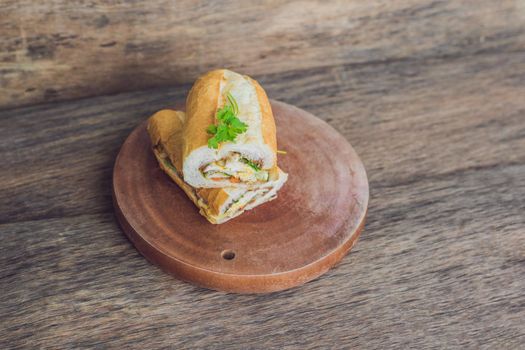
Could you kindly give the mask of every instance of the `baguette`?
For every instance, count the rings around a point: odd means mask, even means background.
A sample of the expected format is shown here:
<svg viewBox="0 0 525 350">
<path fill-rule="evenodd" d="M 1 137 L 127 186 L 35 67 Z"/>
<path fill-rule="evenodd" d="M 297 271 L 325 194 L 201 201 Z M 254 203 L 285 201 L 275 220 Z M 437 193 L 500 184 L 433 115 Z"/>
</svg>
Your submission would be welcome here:
<svg viewBox="0 0 525 350">
<path fill-rule="evenodd" d="M 148 119 L 147 129 L 152 143 L 154 153 L 161 168 L 186 194 L 199 209 L 200 214 L 213 224 L 220 224 L 240 215 L 245 211 L 277 198 L 277 192 L 287 180 L 288 175 L 276 167 L 269 170 L 269 178 L 267 182 L 250 187 L 196 188 L 185 182 L 182 175 L 182 150 L 183 128 L 186 118 L 185 112 L 170 110 L 161 110 Z"/>
<path fill-rule="evenodd" d="M 198 79 L 190 90 L 186 103 L 186 119 L 182 134 L 182 156 L 184 181 L 194 187 L 219 188 L 228 186 L 241 187 L 267 182 L 269 173 L 277 168 L 276 145 L 276 128 L 269 100 L 263 88 L 253 79 L 225 69 L 210 71 Z M 218 111 L 228 103 L 227 94 L 235 100 L 238 108 L 237 118 L 247 126 L 246 131 L 237 135 L 234 141 L 228 141 L 220 143 L 217 149 L 209 148 L 208 141 L 212 136 L 207 130 L 208 126 L 217 124 L 216 116 Z"/>
</svg>

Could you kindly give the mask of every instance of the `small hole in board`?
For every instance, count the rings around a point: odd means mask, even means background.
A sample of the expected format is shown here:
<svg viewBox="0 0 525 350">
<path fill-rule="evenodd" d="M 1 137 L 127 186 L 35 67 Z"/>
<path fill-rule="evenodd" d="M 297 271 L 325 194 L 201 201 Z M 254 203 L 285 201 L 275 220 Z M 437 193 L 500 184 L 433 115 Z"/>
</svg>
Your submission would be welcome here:
<svg viewBox="0 0 525 350">
<path fill-rule="evenodd" d="M 224 250 L 221 254 L 222 258 L 226 260 L 231 260 L 235 258 L 235 252 L 231 250 Z"/>
</svg>

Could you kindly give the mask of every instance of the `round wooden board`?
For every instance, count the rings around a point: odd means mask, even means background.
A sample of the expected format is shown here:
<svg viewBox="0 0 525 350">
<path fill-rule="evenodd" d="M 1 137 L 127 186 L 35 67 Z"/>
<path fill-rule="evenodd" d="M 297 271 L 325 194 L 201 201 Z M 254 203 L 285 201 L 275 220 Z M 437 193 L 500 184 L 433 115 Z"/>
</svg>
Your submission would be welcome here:
<svg viewBox="0 0 525 350">
<path fill-rule="evenodd" d="M 279 156 L 279 166 L 289 174 L 289 179 L 275 200 L 257 207 L 226 223 L 219 225 L 210 224 L 180 189 L 160 169 L 152 152 L 150 143 L 144 124 L 137 127 L 124 142 L 116 161 L 113 177 L 114 203 L 118 219 L 123 230 L 139 251 L 149 260 L 180 279 L 215 290 L 243 293 L 264 293 L 291 288 L 318 277 L 339 261 L 351 249 L 364 225 L 369 195 L 368 184 L 364 167 L 358 156 L 345 138 L 324 122 L 305 111 L 278 101 L 271 101 L 277 127 L 279 149 L 286 150 L 288 154 Z"/>
</svg>

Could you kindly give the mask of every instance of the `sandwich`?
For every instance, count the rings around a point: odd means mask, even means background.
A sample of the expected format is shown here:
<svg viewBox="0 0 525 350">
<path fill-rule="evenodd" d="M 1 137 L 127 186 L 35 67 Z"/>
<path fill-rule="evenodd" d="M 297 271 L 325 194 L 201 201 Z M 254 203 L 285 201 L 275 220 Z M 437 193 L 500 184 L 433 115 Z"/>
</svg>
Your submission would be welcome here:
<svg viewBox="0 0 525 350">
<path fill-rule="evenodd" d="M 186 182 L 183 173 L 183 156 L 184 134 L 187 114 L 179 111 L 165 109 L 156 113 L 148 119 L 147 129 L 152 143 L 154 154 L 161 168 L 186 194 L 199 209 L 200 213 L 210 222 L 214 224 L 220 224 L 240 215 L 245 211 L 272 200 L 276 198 L 278 191 L 287 180 L 288 175 L 275 166 L 267 170 L 268 174 L 267 180 L 249 187 L 243 186 L 229 186 L 221 188 L 201 188 L 195 187 Z"/>
<path fill-rule="evenodd" d="M 272 174 L 278 174 L 276 151 L 276 128 L 269 100 L 263 88 L 254 80 L 249 77 L 224 69 L 212 71 L 202 76 L 195 82 L 188 95 L 186 103 L 186 116 L 182 136 L 182 171 L 185 183 L 200 188 L 251 187 L 261 185 L 273 181 Z"/>
</svg>

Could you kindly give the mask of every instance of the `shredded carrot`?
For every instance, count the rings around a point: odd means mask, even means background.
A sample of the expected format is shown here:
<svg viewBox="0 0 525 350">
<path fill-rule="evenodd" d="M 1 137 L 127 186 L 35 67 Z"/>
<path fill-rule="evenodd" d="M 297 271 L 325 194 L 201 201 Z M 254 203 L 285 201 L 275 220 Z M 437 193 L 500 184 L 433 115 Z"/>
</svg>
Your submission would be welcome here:
<svg viewBox="0 0 525 350">
<path fill-rule="evenodd" d="M 240 181 L 240 179 L 232 176 L 231 178 L 230 176 L 230 182 L 235 183 L 239 183 Z"/>
</svg>

